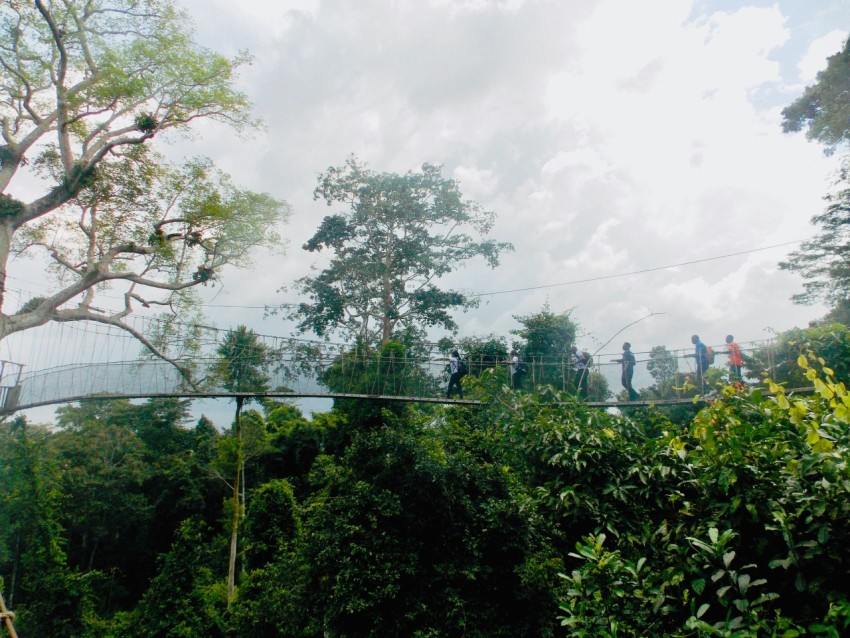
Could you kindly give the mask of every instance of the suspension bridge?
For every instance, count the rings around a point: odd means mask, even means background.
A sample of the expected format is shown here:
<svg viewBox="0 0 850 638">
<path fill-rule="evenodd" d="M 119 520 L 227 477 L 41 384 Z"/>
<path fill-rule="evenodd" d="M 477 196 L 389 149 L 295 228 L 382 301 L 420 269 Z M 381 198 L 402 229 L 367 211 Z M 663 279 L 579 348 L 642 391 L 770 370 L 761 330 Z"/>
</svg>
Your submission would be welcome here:
<svg viewBox="0 0 850 638">
<path fill-rule="evenodd" d="M 169 397 L 196 398 L 255 396 L 294 398 L 362 399 L 432 403 L 478 404 L 476 397 L 446 399 L 445 392 L 448 379 L 446 355 L 433 344 L 424 344 L 400 356 L 353 349 L 352 345 L 263 335 L 257 335 L 264 353 L 263 361 L 246 362 L 262 366 L 266 381 L 261 388 L 233 388 L 224 382 L 220 371 L 222 358 L 216 354 L 227 331 L 201 326 L 192 326 L 196 332 L 192 348 L 172 353 L 169 362 L 142 350 L 140 343 L 131 335 L 115 327 L 96 324 L 55 323 L 5 339 L 0 362 L 0 410 L 6 414 L 37 407 L 102 398 L 125 399 Z M 693 392 L 682 391 L 681 396 L 624 402 L 616 397 L 621 392 L 619 352 L 595 352 L 588 384 L 588 404 L 599 406 L 687 403 L 693 400 Z M 546 383 L 560 390 L 576 390 L 577 373 L 569 356 L 554 358 L 533 358 L 524 362 L 528 368 L 522 382 L 526 388 Z M 692 348 L 666 351 L 664 364 L 679 386 L 695 376 Z M 508 383 L 508 362 L 482 357 L 468 357 L 471 377 L 494 375 Z M 638 352 L 633 384 L 638 391 L 655 383 L 649 369 L 649 352 Z M 770 341 L 742 343 L 744 351 L 768 348 Z M 714 367 L 725 371 L 726 357 L 718 353 Z M 175 336 L 173 344 L 185 344 L 185 334 Z M 161 341 L 157 343 L 167 352 L 170 344 Z"/>
</svg>

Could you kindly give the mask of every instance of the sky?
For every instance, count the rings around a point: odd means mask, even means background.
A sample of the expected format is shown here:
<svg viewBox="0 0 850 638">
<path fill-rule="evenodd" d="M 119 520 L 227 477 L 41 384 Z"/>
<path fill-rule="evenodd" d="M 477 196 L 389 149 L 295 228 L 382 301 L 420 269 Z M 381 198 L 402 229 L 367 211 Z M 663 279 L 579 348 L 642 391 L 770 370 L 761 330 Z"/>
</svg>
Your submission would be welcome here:
<svg viewBox="0 0 850 638">
<path fill-rule="evenodd" d="M 208 155 L 240 185 L 285 199 L 294 211 L 281 233 L 287 240 L 286 254 L 258 252 L 252 269 L 223 271 L 219 284 L 202 291 L 210 321 L 225 328 L 244 323 L 262 334 L 288 336 L 295 327 L 280 317 L 267 317 L 262 307 L 300 301 L 292 282 L 327 263 L 327 258 L 300 249 L 325 216 L 340 211 L 312 198 L 318 175 L 354 154 L 376 171 L 413 172 L 426 162 L 443 165 L 443 176 L 457 180 L 463 195 L 498 215 L 489 237 L 516 246 L 495 270 L 473 261 L 443 279 L 442 285 L 482 297 L 480 307 L 457 315 L 461 336 L 505 336 L 520 326 L 514 316 L 537 313 L 547 304 L 552 312 L 569 312 L 580 327 L 580 347 L 614 353 L 626 339 L 637 353 L 663 343 L 670 349 L 687 348 L 695 332 L 708 344 L 721 344 L 729 332 L 740 342 L 761 340 L 824 315 L 824 306 L 795 306 L 789 298 L 803 288 L 800 276 L 779 270 L 777 263 L 815 231 L 808 220 L 824 208 L 823 197 L 833 185 L 839 158 L 826 156 L 819 145 L 781 130 L 781 110 L 799 96 L 848 37 L 850 4 L 843 1 L 613 0 L 182 0 L 202 45 L 228 55 L 247 48 L 255 58 L 237 80 L 266 124 L 262 132 L 243 137 L 215 123 L 199 123 L 193 140 L 175 139 L 162 149 L 174 158 Z"/>
<path fill-rule="evenodd" d="M 783 134 L 780 111 L 800 94 L 848 37 L 850 6 L 846 2 L 602 1 L 491 0 L 341 1 L 183 0 L 196 23 L 199 42 L 224 53 L 250 49 L 255 62 L 240 75 L 240 86 L 250 95 L 267 129 L 244 140 L 214 125 L 202 126 L 197 139 L 172 151 L 208 154 L 241 184 L 288 200 L 294 212 L 281 234 L 288 239 L 287 255 L 258 255 L 253 270 L 226 272 L 219 288 L 204 293 L 212 306 L 258 306 L 299 301 L 291 282 L 328 262 L 301 249 L 325 215 L 340 211 L 312 198 L 318 174 L 354 154 L 376 171 L 408 172 L 425 162 L 443 164 L 444 176 L 458 180 L 462 193 L 498 215 L 490 237 L 516 246 L 492 272 L 484 263 L 470 263 L 443 280 L 444 285 L 482 296 L 480 308 L 458 316 L 461 335 L 504 334 L 519 326 L 514 316 L 538 312 L 546 303 L 553 312 L 572 312 L 588 350 L 600 346 L 629 323 L 652 314 L 623 332 L 637 350 L 660 344 L 687 348 L 692 332 L 716 344 L 731 332 L 741 341 L 758 340 L 822 316 L 826 308 L 794 306 L 788 298 L 801 290 L 801 278 L 776 266 L 798 242 L 814 235 L 809 219 L 821 210 L 838 162 L 801 134 Z M 255 308 L 208 308 L 220 325 L 245 322 L 266 334 L 289 334 L 292 326 Z M 747 251 L 744 255 L 624 277 L 611 276 Z"/>
</svg>

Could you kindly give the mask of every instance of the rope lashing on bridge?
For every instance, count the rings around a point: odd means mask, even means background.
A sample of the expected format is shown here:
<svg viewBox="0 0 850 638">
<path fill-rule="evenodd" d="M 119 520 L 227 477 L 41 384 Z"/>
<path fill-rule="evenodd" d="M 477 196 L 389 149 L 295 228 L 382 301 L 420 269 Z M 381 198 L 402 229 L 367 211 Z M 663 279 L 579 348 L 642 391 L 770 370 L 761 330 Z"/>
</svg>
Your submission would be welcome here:
<svg viewBox="0 0 850 638">
<path fill-rule="evenodd" d="M 18 638 L 14 625 L 15 613 L 7 609 L 2 593 L 0 591 L 0 619 L 9 635 L 10 638 Z"/>
</svg>

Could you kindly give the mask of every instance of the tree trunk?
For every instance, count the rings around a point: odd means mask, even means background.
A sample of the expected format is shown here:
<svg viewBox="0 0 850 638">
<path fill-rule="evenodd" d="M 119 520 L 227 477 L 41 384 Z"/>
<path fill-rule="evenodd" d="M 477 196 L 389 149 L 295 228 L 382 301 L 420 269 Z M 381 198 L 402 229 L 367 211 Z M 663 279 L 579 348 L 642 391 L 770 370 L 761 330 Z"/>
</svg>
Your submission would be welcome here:
<svg viewBox="0 0 850 638">
<path fill-rule="evenodd" d="M 0 225 L 0 313 L 3 309 L 6 296 L 6 284 L 9 256 L 10 258 L 11 243 L 14 230 L 8 222 Z M 5 334 L 5 324 L 0 327 L 0 340 Z"/>
<path fill-rule="evenodd" d="M 227 591 L 227 610 L 229 611 L 235 595 L 235 579 L 240 507 L 239 496 L 242 461 L 242 443 L 240 421 L 244 397 L 236 397 L 236 415 L 234 424 L 237 440 L 236 476 L 233 487 L 233 503 L 232 524 L 230 544 L 230 552 L 228 568 Z"/>
</svg>

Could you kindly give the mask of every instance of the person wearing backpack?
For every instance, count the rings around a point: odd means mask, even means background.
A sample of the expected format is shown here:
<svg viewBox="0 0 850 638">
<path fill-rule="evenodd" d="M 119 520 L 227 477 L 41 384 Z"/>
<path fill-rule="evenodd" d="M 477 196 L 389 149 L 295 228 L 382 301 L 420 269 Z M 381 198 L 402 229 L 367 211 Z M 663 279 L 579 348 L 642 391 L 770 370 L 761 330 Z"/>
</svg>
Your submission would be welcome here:
<svg viewBox="0 0 850 638">
<path fill-rule="evenodd" d="M 452 350 L 449 360 L 449 369 L 450 375 L 446 398 L 451 398 L 454 391 L 456 391 L 460 399 L 463 400 L 463 392 L 461 380 L 465 373 L 466 366 L 465 362 L 461 361 L 458 350 Z"/>
<path fill-rule="evenodd" d="M 710 355 L 709 350 L 701 340 L 698 335 L 694 334 L 690 339 L 695 348 L 694 356 L 696 361 L 696 369 L 697 385 L 700 390 L 704 392 L 704 378 L 705 372 L 713 361 L 709 360 L 713 358 L 713 348 Z"/>
<path fill-rule="evenodd" d="M 728 350 L 723 353 L 728 355 L 729 381 L 732 384 L 742 381 L 742 372 L 743 360 L 741 350 L 739 346 L 734 340 L 734 335 L 727 335 L 725 340 Z"/>
</svg>

